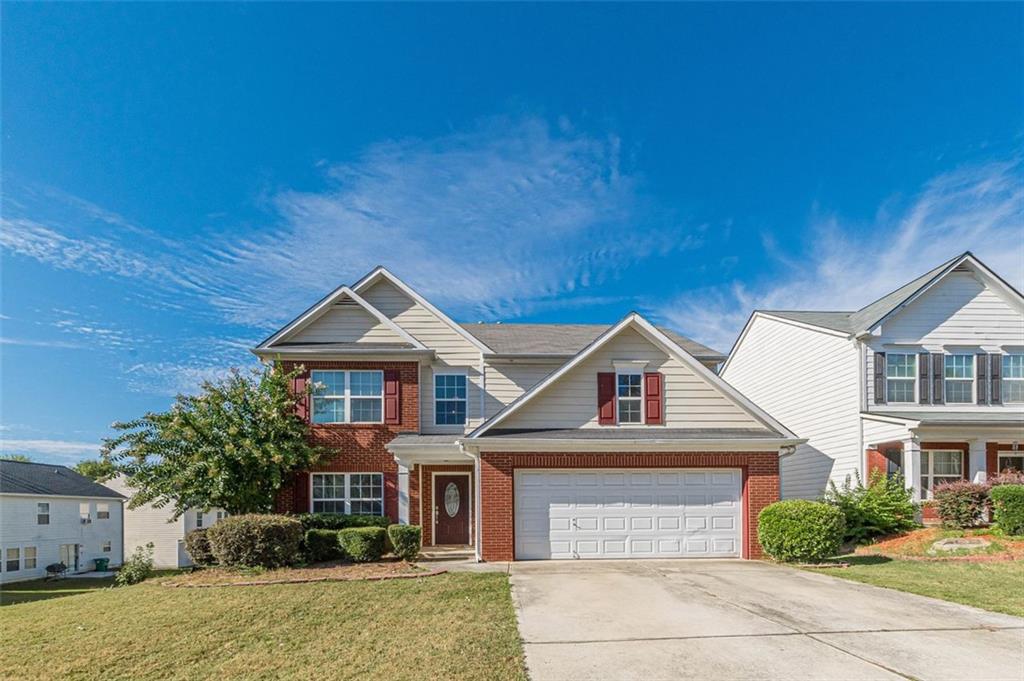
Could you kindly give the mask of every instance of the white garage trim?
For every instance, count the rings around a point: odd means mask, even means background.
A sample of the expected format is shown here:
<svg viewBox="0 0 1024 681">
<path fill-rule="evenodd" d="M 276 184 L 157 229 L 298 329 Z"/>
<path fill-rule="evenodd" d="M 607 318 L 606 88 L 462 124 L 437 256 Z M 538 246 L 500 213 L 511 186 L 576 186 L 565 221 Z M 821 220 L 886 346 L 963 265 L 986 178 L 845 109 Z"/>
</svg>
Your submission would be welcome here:
<svg viewBox="0 0 1024 681">
<path fill-rule="evenodd" d="M 629 468 L 517 469 L 514 474 L 514 547 L 516 559 L 681 558 L 740 558 L 746 555 L 744 472 L 742 468 Z"/>
</svg>

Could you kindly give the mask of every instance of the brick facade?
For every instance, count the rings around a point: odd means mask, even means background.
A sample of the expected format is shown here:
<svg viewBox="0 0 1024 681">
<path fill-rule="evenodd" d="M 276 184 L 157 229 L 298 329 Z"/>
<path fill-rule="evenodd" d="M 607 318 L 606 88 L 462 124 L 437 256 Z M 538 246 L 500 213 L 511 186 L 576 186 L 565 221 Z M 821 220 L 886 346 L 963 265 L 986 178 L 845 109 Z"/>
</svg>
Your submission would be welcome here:
<svg viewBox="0 0 1024 681">
<path fill-rule="evenodd" d="M 372 424 L 311 424 L 311 441 L 329 450 L 329 456 L 312 468 L 310 472 L 344 472 L 383 473 L 384 491 L 384 513 L 394 522 L 398 522 L 398 494 L 397 465 L 392 454 L 386 450 L 385 446 L 401 432 L 419 432 L 419 412 L 418 403 L 419 377 L 418 362 L 309 361 L 305 362 L 284 362 L 284 368 L 289 371 L 299 365 L 305 368 L 303 376 L 308 378 L 310 370 L 398 370 L 400 385 L 400 423 L 396 425 Z M 295 484 L 308 484 L 306 476 L 299 476 L 293 482 L 282 487 L 275 504 L 278 512 L 306 512 L 308 508 L 298 508 Z"/>
<path fill-rule="evenodd" d="M 514 560 L 514 473 L 516 469 L 561 468 L 740 468 L 743 472 L 743 502 L 744 506 L 743 557 L 757 559 L 763 556 L 757 537 L 757 518 L 763 508 L 779 499 L 779 469 L 777 452 L 639 453 L 601 453 L 483 452 L 481 456 L 482 515 L 481 522 L 483 559 L 489 561 Z"/>
</svg>

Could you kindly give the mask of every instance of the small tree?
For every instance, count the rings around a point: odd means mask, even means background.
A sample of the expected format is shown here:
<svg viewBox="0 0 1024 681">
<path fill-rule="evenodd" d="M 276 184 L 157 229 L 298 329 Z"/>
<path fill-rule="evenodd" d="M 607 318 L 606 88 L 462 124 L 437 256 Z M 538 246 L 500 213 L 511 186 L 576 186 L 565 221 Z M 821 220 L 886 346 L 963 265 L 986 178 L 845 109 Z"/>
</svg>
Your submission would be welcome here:
<svg viewBox="0 0 1024 681">
<path fill-rule="evenodd" d="M 235 515 L 270 511 L 277 491 L 293 471 L 310 467 L 322 453 L 308 441 L 308 425 L 296 416 L 297 397 L 290 389 L 291 381 L 302 369 L 288 373 L 277 367 L 266 367 L 243 373 L 235 368 L 225 380 L 204 383 L 198 396 L 179 395 L 170 411 L 148 414 L 133 421 L 112 425 L 120 434 L 104 441 L 101 455 L 119 471 L 127 475 L 136 491 L 129 504 L 130 509 L 149 502 L 158 507 L 171 504 L 176 518 L 189 509 L 223 508 Z"/>
<path fill-rule="evenodd" d="M 106 480 L 114 476 L 117 472 L 115 466 L 111 461 L 104 459 L 96 460 L 84 460 L 73 466 L 74 470 L 80 474 L 99 482 Z"/>
<path fill-rule="evenodd" d="M 17 462 L 23 462 L 28 463 L 32 462 L 31 458 L 26 455 L 20 454 L 5 454 L 0 456 L 0 460 L 5 460 Z"/>
</svg>

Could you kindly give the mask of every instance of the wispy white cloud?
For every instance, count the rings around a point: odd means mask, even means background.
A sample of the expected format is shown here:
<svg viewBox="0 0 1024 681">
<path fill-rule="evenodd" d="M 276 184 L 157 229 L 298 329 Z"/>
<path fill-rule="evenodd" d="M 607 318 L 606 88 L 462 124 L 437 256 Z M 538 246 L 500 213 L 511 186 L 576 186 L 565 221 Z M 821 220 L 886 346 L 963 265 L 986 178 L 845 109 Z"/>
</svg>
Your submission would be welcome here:
<svg viewBox="0 0 1024 681">
<path fill-rule="evenodd" d="M 902 210 L 894 201 L 880 209 L 872 225 L 849 223 L 838 215 L 815 212 L 803 248 L 790 249 L 765 237 L 764 256 L 776 266 L 762 280 L 751 282 L 736 281 L 727 286 L 687 291 L 651 311 L 679 330 L 723 350 L 729 349 L 752 309 L 809 309 L 856 310 L 965 250 L 970 250 L 1019 289 L 1024 285 L 1024 169 L 1019 159 L 961 168 L 933 179 Z"/>
<path fill-rule="evenodd" d="M 0 442 L 0 450 L 5 455 L 11 455 L 20 454 L 27 455 L 33 460 L 42 460 L 64 464 L 73 464 L 85 458 L 98 456 L 100 449 L 100 442 L 81 442 L 51 439 L 14 439 L 2 438 Z"/>
<path fill-rule="evenodd" d="M 35 347 L 73 349 L 77 349 L 84 346 L 71 342 L 58 340 L 30 339 L 6 337 L 0 337 L 0 345 L 5 345 Z"/>
</svg>

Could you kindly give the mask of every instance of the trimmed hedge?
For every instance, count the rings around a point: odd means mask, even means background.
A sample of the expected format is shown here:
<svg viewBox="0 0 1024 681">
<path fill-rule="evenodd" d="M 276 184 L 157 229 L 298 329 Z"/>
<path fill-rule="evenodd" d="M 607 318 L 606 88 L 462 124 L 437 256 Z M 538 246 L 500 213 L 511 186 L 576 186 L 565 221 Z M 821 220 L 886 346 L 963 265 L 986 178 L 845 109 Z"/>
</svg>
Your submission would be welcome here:
<svg viewBox="0 0 1024 681">
<path fill-rule="evenodd" d="M 354 562 L 370 562 L 379 560 L 384 553 L 387 533 L 384 528 L 376 527 L 359 527 L 355 528 L 349 528 L 338 531 L 339 542 L 346 558 Z"/>
<path fill-rule="evenodd" d="M 344 555 L 339 538 L 339 530 L 311 529 L 305 532 L 304 541 L 304 549 L 306 557 L 309 562 L 320 562 L 343 559 Z"/>
<path fill-rule="evenodd" d="M 389 537 L 393 552 L 396 556 L 404 560 L 411 561 L 415 559 L 419 553 L 421 545 L 421 526 L 411 525 L 392 524 L 386 529 Z"/>
<path fill-rule="evenodd" d="M 188 533 L 185 538 L 185 544 L 186 550 L 192 561 L 195 565 L 204 566 L 209 566 L 215 564 L 215 558 L 212 552 L 207 534 L 208 528 L 198 528 Z"/>
<path fill-rule="evenodd" d="M 1004 484 L 992 488 L 990 494 L 995 522 L 1006 535 L 1024 535 L 1024 485 Z"/>
<path fill-rule="evenodd" d="M 759 515 L 758 535 L 761 546 L 767 554 L 776 560 L 790 562 L 816 562 L 834 555 L 839 551 L 846 528 L 843 511 L 829 504 L 804 500 L 786 500 L 774 503 L 764 508 Z"/>
<path fill-rule="evenodd" d="M 391 524 L 391 520 L 386 516 L 356 515 L 329 513 L 306 513 L 295 516 L 302 525 L 304 530 L 317 529 L 340 530 L 355 527 L 378 527 L 386 529 Z"/>
<path fill-rule="evenodd" d="M 976 483 L 965 480 L 959 480 L 953 482 L 938 484 L 934 491 L 938 515 L 944 527 L 959 529 L 971 528 L 984 521 L 984 512 L 988 504 L 989 488 L 987 484 Z"/>
<path fill-rule="evenodd" d="M 276 568 L 297 563 L 301 556 L 300 550 L 303 537 L 302 525 L 297 519 L 282 515 L 260 514 L 248 514 L 228 517 L 209 528 L 207 534 L 212 552 L 219 565 Z"/>
</svg>

